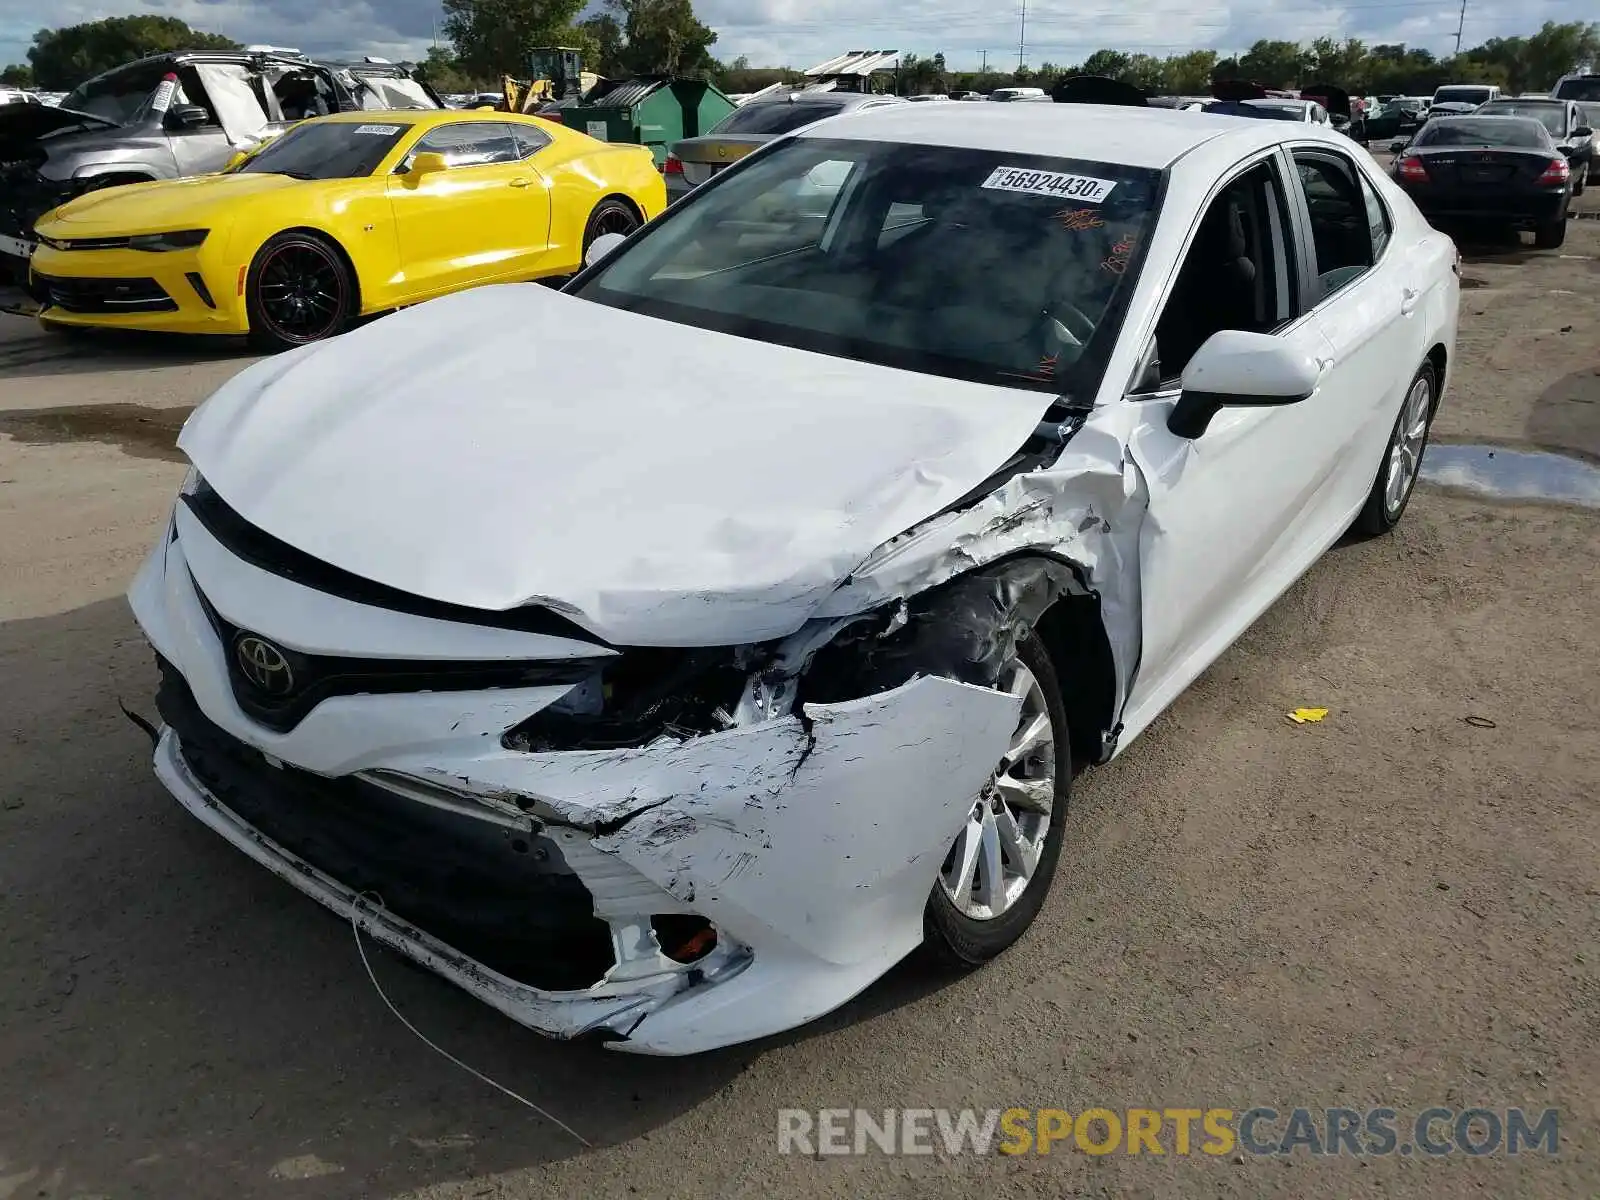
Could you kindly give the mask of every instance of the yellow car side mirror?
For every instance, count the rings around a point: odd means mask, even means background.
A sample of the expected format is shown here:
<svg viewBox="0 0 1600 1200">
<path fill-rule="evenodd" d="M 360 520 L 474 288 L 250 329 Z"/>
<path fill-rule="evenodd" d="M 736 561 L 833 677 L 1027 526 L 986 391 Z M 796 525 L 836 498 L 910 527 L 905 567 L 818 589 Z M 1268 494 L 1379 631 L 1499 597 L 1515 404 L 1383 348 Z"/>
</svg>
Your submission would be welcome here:
<svg viewBox="0 0 1600 1200">
<path fill-rule="evenodd" d="M 423 152 L 415 154 L 411 161 L 408 174 L 414 178 L 448 169 L 448 162 L 443 154 L 431 152 Z"/>
</svg>

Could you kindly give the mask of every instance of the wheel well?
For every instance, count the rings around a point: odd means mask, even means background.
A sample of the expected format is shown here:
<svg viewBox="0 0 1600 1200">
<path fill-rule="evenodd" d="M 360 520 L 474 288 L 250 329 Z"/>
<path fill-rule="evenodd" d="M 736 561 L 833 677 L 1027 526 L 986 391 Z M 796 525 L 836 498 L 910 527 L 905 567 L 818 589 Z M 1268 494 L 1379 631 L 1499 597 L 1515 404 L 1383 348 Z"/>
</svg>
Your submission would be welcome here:
<svg viewBox="0 0 1600 1200">
<path fill-rule="evenodd" d="M 1443 344 L 1435 344 L 1429 351 L 1426 357 L 1428 362 L 1432 365 L 1435 374 L 1434 405 L 1436 409 L 1443 392 L 1445 384 L 1447 361 L 1447 352 Z"/>
<path fill-rule="evenodd" d="M 307 227 L 293 227 L 278 231 L 258 248 L 250 263 L 253 269 L 255 256 L 259 256 L 262 248 L 274 238 L 289 234 L 312 238 L 328 246 L 337 254 L 348 272 L 354 292 L 354 305 L 350 311 L 354 314 L 359 314 L 361 310 L 361 280 L 352 259 L 347 251 L 335 237 L 315 228 Z"/>
<path fill-rule="evenodd" d="M 617 201 L 627 206 L 641 223 L 645 220 L 643 212 L 637 203 L 629 196 L 618 193 L 612 193 L 602 197 L 591 211 L 591 220 L 595 211 L 608 201 Z"/>
<path fill-rule="evenodd" d="M 1102 755 L 1104 737 L 1110 731 L 1115 715 L 1116 676 L 1115 662 L 1102 620 L 1099 597 L 1091 593 L 1066 595 L 1042 615 L 1036 626 L 1061 683 L 1075 766 L 1098 762 Z"/>
</svg>

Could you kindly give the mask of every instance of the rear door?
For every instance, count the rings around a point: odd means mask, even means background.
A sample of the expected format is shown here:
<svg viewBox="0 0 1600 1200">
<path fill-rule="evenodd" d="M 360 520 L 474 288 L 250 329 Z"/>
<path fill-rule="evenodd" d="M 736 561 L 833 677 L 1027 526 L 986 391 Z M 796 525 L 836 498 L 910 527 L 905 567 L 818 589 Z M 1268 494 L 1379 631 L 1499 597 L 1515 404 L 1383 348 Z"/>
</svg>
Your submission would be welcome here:
<svg viewBox="0 0 1600 1200">
<path fill-rule="evenodd" d="M 1330 375 L 1337 379 L 1343 444 L 1330 462 L 1321 501 L 1326 520 L 1334 523 L 1352 518 L 1373 486 L 1382 453 L 1412 377 L 1426 350 L 1417 322 L 1423 303 L 1423 282 L 1434 274 L 1417 256 L 1423 248 L 1394 243 L 1392 216 L 1377 189 L 1351 156 L 1318 144 L 1291 150 L 1297 188 L 1292 189 L 1305 242 L 1301 253 L 1310 264 L 1312 317 L 1330 346 Z"/>
<path fill-rule="evenodd" d="M 402 269 L 400 289 L 409 301 L 480 283 L 527 277 L 535 268 L 548 240 L 550 214 L 548 194 L 509 123 L 465 120 L 433 128 L 416 143 L 386 185 L 394 212 Z M 406 174 L 413 156 L 423 152 L 442 154 L 448 168 L 416 178 Z"/>
</svg>

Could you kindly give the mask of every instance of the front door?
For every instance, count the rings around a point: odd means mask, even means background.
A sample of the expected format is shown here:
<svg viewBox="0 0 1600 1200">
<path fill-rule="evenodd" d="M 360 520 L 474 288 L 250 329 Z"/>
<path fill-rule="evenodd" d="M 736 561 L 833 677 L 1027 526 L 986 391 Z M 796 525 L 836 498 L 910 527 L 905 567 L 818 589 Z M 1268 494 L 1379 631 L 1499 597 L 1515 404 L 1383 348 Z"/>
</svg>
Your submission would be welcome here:
<svg viewBox="0 0 1600 1200">
<path fill-rule="evenodd" d="M 419 140 L 388 183 L 401 256 L 401 278 L 395 282 L 408 303 L 474 284 L 530 277 L 536 273 L 548 241 L 551 203 L 542 178 L 531 162 L 532 152 L 507 122 L 471 121 L 436 127 Z M 407 173 L 412 156 L 425 152 L 444 155 L 448 168 L 417 177 Z"/>
<path fill-rule="evenodd" d="M 1130 449 L 1148 485 L 1148 509 L 1140 544 L 1142 643 L 1138 671 L 1124 716 L 1125 738 L 1136 734 L 1267 607 L 1330 541 L 1327 494 L 1334 464 L 1353 435 L 1351 390 L 1309 305 L 1311 297 L 1286 158 L 1275 152 L 1245 168 L 1215 194 L 1197 227 L 1154 334 L 1162 384 L 1126 401 L 1139 407 Z M 1184 439 L 1167 430 L 1166 420 L 1179 395 L 1178 375 L 1205 338 L 1225 328 L 1277 335 L 1324 368 L 1313 395 L 1287 407 L 1224 408 L 1198 439 Z"/>
</svg>

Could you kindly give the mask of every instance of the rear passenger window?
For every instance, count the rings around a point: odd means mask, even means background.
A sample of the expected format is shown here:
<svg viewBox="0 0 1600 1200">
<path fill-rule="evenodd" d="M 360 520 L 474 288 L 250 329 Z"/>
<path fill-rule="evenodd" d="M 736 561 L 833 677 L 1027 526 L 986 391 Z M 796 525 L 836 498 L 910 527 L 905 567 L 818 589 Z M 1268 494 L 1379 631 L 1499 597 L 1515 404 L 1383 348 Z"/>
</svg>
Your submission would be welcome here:
<svg viewBox="0 0 1600 1200">
<path fill-rule="evenodd" d="M 1354 167 L 1328 152 L 1297 151 L 1294 156 L 1298 178 L 1308 211 L 1313 242 L 1313 302 L 1321 302 L 1366 272 L 1375 262 L 1374 240 L 1369 215 L 1368 203 Z"/>
</svg>

